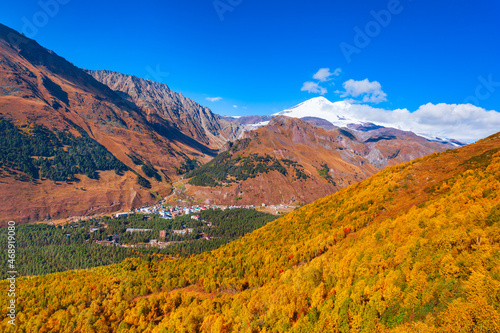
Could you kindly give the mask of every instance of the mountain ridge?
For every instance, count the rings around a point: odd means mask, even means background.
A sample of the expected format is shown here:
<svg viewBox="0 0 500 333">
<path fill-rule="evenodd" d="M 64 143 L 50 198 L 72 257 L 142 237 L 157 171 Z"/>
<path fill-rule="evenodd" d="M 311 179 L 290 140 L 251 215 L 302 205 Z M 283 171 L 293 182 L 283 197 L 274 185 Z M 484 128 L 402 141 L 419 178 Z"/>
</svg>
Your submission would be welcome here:
<svg viewBox="0 0 500 333">
<path fill-rule="evenodd" d="M 215 114 L 208 108 L 202 106 L 196 102 L 185 97 L 180 93 L 173 92 L 166 84 L 139 78 L 135 76 L 104 70 L 99 71 L 85 70 L 98 81 L 111 88 L 113 91 L 120 92 L 123 98 L 134 103 L 143 109 L 153 122 L 155 117 L 160 117 L 168 121 L 175 127 L 192 138 L 208 146 L 219 148 L 224 145 L 226 141 L 232 141 L 238 138 L 244 130 L 241 126 L 225 120 L 220 116 Z"/>
<path fill-rule="evenodd" d="M 216 151 L 186 135 L 165 120 L 154 122 L 147 119 L 147 115 L 141 108 L 125 100 L 115 92 L 66 60 L 4 25 L 0 25 L 0 118 L 14 125 L 22 135 L 27 136 L 33 125 L 41 126 L 55 135 L 85 136 L 102 146 L 111 154 L 127 166 L 128 170 L 121 174 L 111 174 L 107 171 L 97 169 L 100 179 L 90 179 L 84 175 L 76 175 L 74 180 L 60 182 L 46 179 L 43 173 L 39 179 L 26 180 L 21 168 L 36 164 L 39 157 L 29 155 L 29 147 L 21 147 L 25 152 L 25 160 L 15 162 L 16 154 L 8 154 L 9 144 L 2 144 L 3 154 L 12 159 L 2 166 L 2 190 L 0 196 L 5 205 L 0 208 L 1 221 L 15 220 L 19 223 L 44 219 L 48 217 L 54 218 L 131 209 L 157 200 L 156 196 L 166 196 L 170 190 L 169 179 L 177 177 L 177 168 L 188 159 L 195 158 L 206 162 Z M 58 162 L 50 162 L 51 155 L 57 153 L 58 142 L 53 151 L 47 153 L 45 164 L 52 163 L 52 168 L 71 169 Z M 157 170 L 156 178 L 148 177 L 137 163 L 150 165 Z M 86 160 L 87 164 L 92 165 L 95 161 Z M 9 134 L 3 131 L 3 137 Z"/>
</svg>

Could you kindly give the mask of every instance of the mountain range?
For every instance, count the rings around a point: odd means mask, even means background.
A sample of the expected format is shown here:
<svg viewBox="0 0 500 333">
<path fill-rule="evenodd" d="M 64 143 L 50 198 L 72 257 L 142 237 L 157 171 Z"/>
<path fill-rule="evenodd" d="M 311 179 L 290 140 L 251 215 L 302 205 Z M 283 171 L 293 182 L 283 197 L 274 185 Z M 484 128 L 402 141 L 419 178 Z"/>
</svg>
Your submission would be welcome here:
<svg viewBox="0 0 500 333">
<path fill-rule="evenodd" d="M 185 258 L 162 258 L 158 255 L 127 259 L 115 265 L 16 279 L 17 302 L 23 305 L 18 328 L 10 328 L 6 315 L 8 298 L 0 298 L 3 319 L 0 323 L 1 331 L 35 331 L 43 327 L 46 331 L 151 332 L 231 332 L 235 331 L 266 332 L 500 332 L 500 196 L 500 132 L 474 144 L 389 167 L 373 176 L 292 212 L 239 239 L 216 250 Z M 8 289 L 9 281 L 0 281 L 1 288 Z M 276 121 L 290 121 L 285 117 Z"/>
<path fill-rule="evenodd" d="M 170 192 L 171 178 L 175 178 L 179 167 L 187 160 L 195 158 L 203 162 L 216 155 L 215 147 L 225 140 L 237 135 L 239 126 L 225 122 L 205 108 L 174 93 L 170 93 L 172 104 L 164 100 L 160 109 L 148 109 L 149 96 L 145 91 L 153 86 L 156 94 L 170 94 L 167 86 L 139 80 L 135 85 L 119 84 L 115 87 L 127 87 L 132 97 L 120 91 L 116 92 L 87 73 L 34 41 L 0 24 L 0 116 L 3 126 L 2 136 L 1 199 L 5 204 L 0 209 L 2 222 L 13 218 L 20 222 L 70 216 L 77 216 L 129 209 L 153 202 Z M 73 144 L 66 144 L 68 140 L 78 141 L 90 151 L 84 151 Z M 191 131 L 181 131 L 199 120 L 199 124 Z M 120 80 L 136 82 L 131 77 L 119 76 Z M 108 161 L 97 161 L 104 153 Z M 34 145 L 41 152 L 32 153 Z M 106 77 L 102 72 L 100 78 Z"/>
<path fill-rule="evenodd" d="M 358 105 L 315 98 L 273 115 L 225 118 L 159 83 L 115 72 L 83 70 L 15 31 L 0 24 L 0 224 L 0 248 L 0 257 L 10 268 L 0 286 L 9 297 L 0 297 L 0 332 L 458 332 L 500 332 L 500 132 L 468 146 L 449 138 L 402 130 L 401 121 L 371 122 Z M 167 198 L 175 204 L 181 194 L 194 202 L 233 205 L 290 204 L 298 206 L 286 214 L 267 215 L 251 209 L 165 208 L 159 215 L 154 212 L 110 217 L 102 214 L 133 209 Z M 23 223 L 95 215 L 92 219 L 70 223 Z"/>
<path fill-rule="evenodd" d="M 219 155 L 202 167 L 187 174 L 187 191 L 191 196 L 212 204 L 290 204 L 309 203 L 374 174 L 383 168 L 421 157 L 436 152 L 454 148 L 454 144 L 433 142 L 409 132 L 394 129 L 379 127 L 356 130 L 336 127 L 328 129 L 316 126 L 318 122 L 325 127 L 324 121 L 310 118 L 306 120 L 282 116 L 275 116 L 266 125 L 244 133 L 242 139 L 228 146 L 225 152 Z"/>
<path fill-rule="evenodd" d="M 323 98 L 312 99 L 293 108 L 271 116 L 222 117 L 179 93 L 174 92 L 165 84 L 115 72 L 83 70 L 32 40 L 0 24 L 0 109 L 1 133 L 0 198 L 5 204 L 0 209 L 1 222 L 14 219 L 20 223 L 39 220 L 99 214 L 131 209 L 155 202 L 171 193 L 172 184 L 183 177 L 189 194 L 198 202 L 256 204 L 307 203 L 367 177 L 388 166 L 458 146 L 458 142 L 425 138 L 412 133 L 369 123 L 349 117 L 349 105 L 339 102 L 332 103 Z M 216 175 L 206 171 L 209 165 L 216 165 L 223 172 Z"/>
</svg>

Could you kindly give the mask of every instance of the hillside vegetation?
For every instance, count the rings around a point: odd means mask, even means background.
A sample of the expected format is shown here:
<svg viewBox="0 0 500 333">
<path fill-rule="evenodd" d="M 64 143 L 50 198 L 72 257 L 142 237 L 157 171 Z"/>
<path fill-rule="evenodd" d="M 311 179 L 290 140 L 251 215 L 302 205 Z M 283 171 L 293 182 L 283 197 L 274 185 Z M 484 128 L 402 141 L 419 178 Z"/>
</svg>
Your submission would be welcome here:
<svg viewBox="0 0 500 333">
<path fill-rule="evenodd" d="M 189 184 L 197 186 L 208 186 L 212 187 L 221 186 L 257 177 L 259 175 L 272 171 L 276 171 L 285 176 L 290 172 L 294 174 L 294 180 L 310 178 L 304 171 L 303 166 L 294 161 L 286 159 L 281 159 L 265 154 L 259 154 L 255 153 L 243 155 L 244 149 L 250 140 L 245 140 L 238 140 L 229 150 L 217 155 L 214 159 L 203 165 L 187 173 L 185 177 L 190 179 Z"/>
<path fill-rule="evenodd" d="M 24 128 L 18 128 L 8 121 L 0 119 L 0 176 L 6 169 L 9 174 L 16 174 L 17 179 L 24 180 L 33 180 L 43 178 L 59 181 L 77 181 L 74 174 L 84 174 L 91 178 L 98 178 L 97 170 L 114 170 L 118 174 L 128 171 L 128 167 L 115 157 L 105 148 L 97 142 L 89 137 L 86 132 L 80 129 L 80 137 L 76 137 L 67 132 L 52 132 L 43 126 L 32 123 Z M 22 172 L 17 175 L 13 170 Z"/>
<path fill-rule="evenodd" d="M 500 135 L 496 134 L 476 144 L 391 167 L 366 180 L 306 206 L 214 251 L 179 260 L 162 260 L 157 257 L 127 259 L 120 264 L 87 270 L 18 279 L 18 331 L 37 332 L 282 332 L 500 332 L 500 148 Z M 0 325 L 0 331 L 9 332 L 9 326 L 4 318 Z M 5 318 L 6 302 L 2 297 L 1 315 Z M 7 289 L 7 282 L 2 282 L 0 288 Z"/>
</svg>

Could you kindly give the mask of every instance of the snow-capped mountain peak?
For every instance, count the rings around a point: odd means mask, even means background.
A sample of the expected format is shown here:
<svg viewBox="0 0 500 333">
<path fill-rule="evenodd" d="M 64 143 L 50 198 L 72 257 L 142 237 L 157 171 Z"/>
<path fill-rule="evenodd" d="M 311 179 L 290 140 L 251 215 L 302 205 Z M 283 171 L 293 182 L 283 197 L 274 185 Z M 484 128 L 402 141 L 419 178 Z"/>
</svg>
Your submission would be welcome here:
<svg viewBox="0 0 500 333">
<path fill-rule="evenodd" d="M 273 115 L 282 115 L 296 118 L 313 117 L 325 119 L 333 124 L 334 126 L 345 127 L 350 124 L 362 124 L 366 122 L 364 119 L 359 119 L 355 118 L 351 111 L 352 105 L 345 101 L 332 102 L 324 97 L 317 97 L 308 100 L 293 107 L 275 114 Z"/>
<path fill-rule="evenodd" d="M 319 118 L 326 120 L 338 127 L 348 127 L 352 129 L 374 126 L 380 126 L 409 131 L 413 131 L 413 127 L 408 116 L 410 111 L 406 110 L 395 110 L 392 112 L 382 109 L 374 108 L 368 105 L 352 103 L 345 101 L 340 101 L 332 102 L 322 96 L 310 99 L 295 106 L 275 114 L 273 116 L 282 115 L 295 118 L 304 118 L 308 117 Z M 421 130 L 414 132 L 418 135 L 422 136 L 431 141 L 444 142 L 449 142 L 459 146 L 460 142 L 447 138 L 443 138 L 443 135 L 429 133 Z"/>
</svg>

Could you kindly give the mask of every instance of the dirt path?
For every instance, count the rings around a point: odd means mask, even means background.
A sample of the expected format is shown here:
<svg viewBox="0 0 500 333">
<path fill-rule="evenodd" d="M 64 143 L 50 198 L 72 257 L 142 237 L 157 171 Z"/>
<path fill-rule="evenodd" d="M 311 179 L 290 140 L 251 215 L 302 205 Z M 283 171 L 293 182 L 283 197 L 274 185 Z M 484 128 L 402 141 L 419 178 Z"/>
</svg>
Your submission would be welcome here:
<svg viewBox="0 0 500 333">
<path fill-rule="evenodd" d="M 170 200 L 177 203 L 190 203 L 192 204 L 196 202 L 195 198 L 191 197 L 186 192 L 183 176 L 181 179 L 173 183 L 172 182 L 173 192 L 169 196 L 165 197 L 162 201 L 164 203 L 168 202 Z"/>
</svg>

